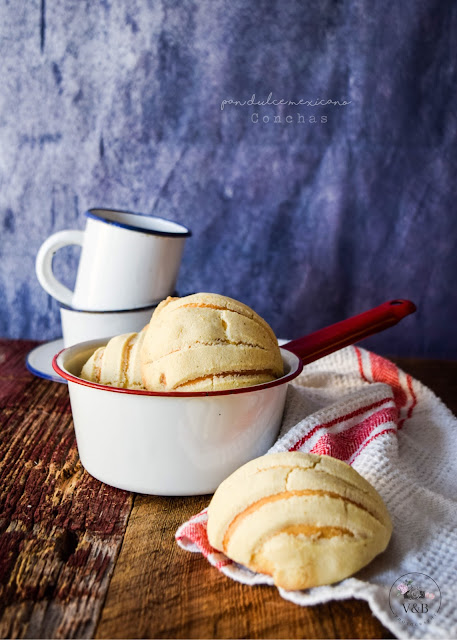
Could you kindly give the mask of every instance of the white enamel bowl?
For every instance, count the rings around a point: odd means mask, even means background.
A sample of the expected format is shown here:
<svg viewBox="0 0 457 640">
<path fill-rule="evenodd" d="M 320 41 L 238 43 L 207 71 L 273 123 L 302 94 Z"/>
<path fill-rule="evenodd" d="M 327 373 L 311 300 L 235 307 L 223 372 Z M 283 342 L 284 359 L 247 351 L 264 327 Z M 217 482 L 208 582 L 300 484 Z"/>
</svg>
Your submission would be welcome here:
<svg viewBox="0 0 457 640">
<path fill-rule="evenodd" d="M 119 389 L 88 382 L 78 377 L 83 365 L 97 347 L 106 344 L 107 339 L 79 343 L 62 351 L 54 357 L 53 366 L 56 372 L 68 381 L 76 437 L 81 462 L 90 474 L 104 482 L 119 488 L 141 493 L 163 495 L 191 495 L 212 493 L 224 479 L 245 462 L 266 453 L 277 437 L 285 404 L 288 383 L 299 375 L 305 364 L 394 325 L 417 308 L 408 300 L 392 300 L 363 313 L 288 343 L 281 347 L 285 376 L 265 384 L 219 392 L 165 393 Z"/>
<path fill-rule="evenodd" d="M 277 437 L 284 408 L 288 382 L 298 376 L 303 367 L 300 358 L 288 351 L 281 349 L 286 375 L 272 382 L 252 387 L 209 393 L 160 393 L 119 389 L 85 381 L 78 377 L 83 365 L 97 347 L 107 344 L 105 339 L 80 343 L 65 349 L 55 356 L 53 366 L 56 372 L 68 381 L 71 405 L 78 449 L 82 464 L 92 476 L 112 486 L 140 493 L 160 495 L 196 495 L 214 492 L 219 483 L 245 462 L 266 453 Z"/>
</svg>

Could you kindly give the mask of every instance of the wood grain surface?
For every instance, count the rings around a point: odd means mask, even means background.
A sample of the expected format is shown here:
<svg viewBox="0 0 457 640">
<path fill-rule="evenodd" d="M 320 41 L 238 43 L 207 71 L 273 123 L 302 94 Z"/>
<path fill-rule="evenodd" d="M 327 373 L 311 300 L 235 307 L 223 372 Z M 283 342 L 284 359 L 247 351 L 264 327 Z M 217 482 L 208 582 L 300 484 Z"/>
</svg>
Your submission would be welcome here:
<svg viewBox="0 0 457 640">
<path fill-rule="evenodd" d="M 174 541 L 174 535 L 179 525 L 207 505 L 211 496 L 186 498 L 164 498 L 137 495 L 124 541 L 97 630 L 96 638 L 120 638 L 125 636 L 138 638 L 273 638 L 394 637 L 372 616 L 367 604 L 355 600 L 304 608 L 283 600 L 276 589 L 264 585 L 249 587 L 233 581 L 216 570 L 199 554 L 193 554 L 180 549 Z"/>
<path fill-rule="evenodd" d="M 184 551 L 175 544 L 174 535 L 178 526 L 208 503 L 210 496 L 175 498 L 136 495 L 114 489 L 95 480 L 82 468 L 77 453 L 67 386 L 37 378 L 25 370 L 24 359 L 34 342 L 0 340 L 0 636 L 4 638 L 334 638 L 390 638 L 394 636 L 373 617 L 366 602 L 350 600 L 311 607 L 299 607 L 282 599 L 276 589 L 266 586 L 246 587 L 231 580 L 210 566 L 202 556 Z M 457 412 L 457 400 L 455 396 L 456 362 L 396 359 L 400 366 L 437 392 L 453 411 Z"/>
<path fill-rule="evenodd" d="M 0 341 L 1 434 L 0 449 L 0 637 L 90 637 L 94 632 L 134 500 L 131 494 L 111 488 L 93 479 L 82 467 L 77 453 L 68 394 L 66 385 L 35 378 L 24 369 L 24 355 L 34 344 Z"/>
</svg>

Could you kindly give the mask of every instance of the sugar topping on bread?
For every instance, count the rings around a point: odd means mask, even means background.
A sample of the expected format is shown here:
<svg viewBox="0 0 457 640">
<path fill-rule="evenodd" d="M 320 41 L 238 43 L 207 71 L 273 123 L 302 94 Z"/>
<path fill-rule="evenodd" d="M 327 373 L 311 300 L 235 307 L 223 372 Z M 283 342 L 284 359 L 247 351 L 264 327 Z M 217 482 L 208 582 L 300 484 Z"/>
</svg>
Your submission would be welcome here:
<svg viewBox="0 0 457 640">
<path fill-rule="evenodd" d="M 273 380 L 283 375 L 283 363 L 275 334 L 269 325 L 249 307 L 229 297 L 211 293 L 200 293 L 181 298 L 168 298 L 158 305 L 148 326 L 142 349 L 142 377 L 145 388 L 154 391 L 210 391 L 249 386 Z"/>
<path fill-rule="evenodd" d="M 232 559 L 257 572 L 272 575 L 276 585 L 289 590 L 303 589 L 339 581 L 355 573 L 385 549 L 391 536 L 392 524 L 385 504 L 372 485 L 347 464 L 329 456 L 320 456 L 297 452 L 286 452 L 267 455 L 249 462 L 226 479 L 216 491 L 208 509 L 208 534 L 211 545 Z"/>
</svg>

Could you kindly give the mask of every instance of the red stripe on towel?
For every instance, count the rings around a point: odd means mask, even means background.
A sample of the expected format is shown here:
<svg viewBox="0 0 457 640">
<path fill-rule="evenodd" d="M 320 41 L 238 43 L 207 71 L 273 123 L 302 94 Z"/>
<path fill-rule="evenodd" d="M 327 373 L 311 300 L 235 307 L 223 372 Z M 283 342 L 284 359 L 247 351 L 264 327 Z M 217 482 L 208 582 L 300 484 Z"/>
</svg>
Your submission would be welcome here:
<svg viewBox="0 0 457 640">
<path fill-rule="evenodd" d="M 317 425 L 308 433 L 305 435 L 293 445 L 289 449 L 289 451 L 296 451 L 301 448 L 305 442 L 315 434 L 319 429 L 323 428 L 327 429 L 339 423 L 342 423 L 355 417 L 363 414 L 371 410 L 379 407 L 386 403 L 392 401 L 391 396 L 383 399 L 355 410 L 349 413 L 334 419 L 328 422 Z"/>
<path fill-rule="evenodd" d="M 387 384 L 392 387 L 395 403 L 399 412 L 407 404 L 407 394 L 400 383 L 399 372 L 398 368 L 393 362 L 389 361 L 382 357 L 370 352 L 370 359 L 373 382 L 381 382 Z"/>
<path fill-rule="evenodd" d="M 354 347 L 356 354 L 359 368 L 359 372 L 361 377 L 365 382 L 369 382 L 369 381 L 364 372 L 363 366 L 362 355 L 360 350 L 358 347 Z"/>
<path fill-rule="evenodd" d="M 385 408 L 373 414 L 359 424 L 338 433 L 327 433 L 320 438 L 310 452 L 320 455 L 329 455 L 343 461 L 348 462 L 361 446 L 368 444 L 368 440 L 374 430 L 382 424 L 395 421 L 397 417 L 397 412 L 396 408 Z"/>
<path fill-rule="evenodd" d="M 180 540 L 187 538 L 197 545 L 205 557 L 207 557 L 215 551 L 209 543 L 207 535 L 207 527 L 206 522 L 202 523 L 203 522 L 194 523 L 196 522 L 189 521 L 187 525 L 182 530 L 180 536 L 175 539 Z"/>
</svg>

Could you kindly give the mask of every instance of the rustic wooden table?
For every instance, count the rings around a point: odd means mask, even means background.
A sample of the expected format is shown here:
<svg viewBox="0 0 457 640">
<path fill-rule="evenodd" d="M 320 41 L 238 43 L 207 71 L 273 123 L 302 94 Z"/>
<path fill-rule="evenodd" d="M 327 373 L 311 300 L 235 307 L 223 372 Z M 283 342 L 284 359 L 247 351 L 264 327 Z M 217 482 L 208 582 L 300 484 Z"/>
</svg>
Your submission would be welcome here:
<svg viewBox="0 0 457 640">
<path fill-rule="evenodd" d="M 201 556 L 182 551 L 173 540 L 179 524 L 208 504 L 209 497 L 168 498 L 137 495 L 112 488 L 93 479 L 82 467 L 78 458 L 66 385 L 35 377 L 25 369 L 25 356 L 37 342 L 0 340 L 0 494 L 0 637 L 67 638 L 371 638 L 394 637 L 371 614 L 367 603 L 353 600 L 303 608 L 283 600 L 274 588 L 265 586 L 247 587 L 230 580 L 211 567 Z M 457 362 L 395 359 L 400 366 L 430 387 L 457 413 L 455 386 Z"/>
</svg>

